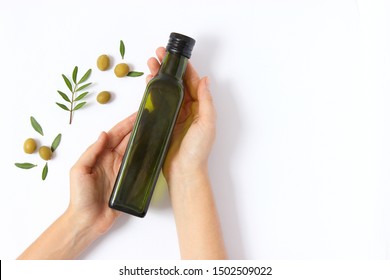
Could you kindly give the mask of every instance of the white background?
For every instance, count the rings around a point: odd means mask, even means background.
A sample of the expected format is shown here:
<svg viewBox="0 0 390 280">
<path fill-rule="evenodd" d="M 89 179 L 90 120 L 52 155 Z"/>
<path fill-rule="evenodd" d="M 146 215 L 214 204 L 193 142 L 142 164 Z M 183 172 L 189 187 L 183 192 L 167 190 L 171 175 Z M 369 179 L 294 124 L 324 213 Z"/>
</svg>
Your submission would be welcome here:
<svg viewBox="0 0 390 280">
<path fill-rule="evenodd" d="M 218 116 L 218 134 L 210 162 L 210 172 L 229 256 L 234 259 L 390 259 L 390 190 L 389 78 L 390 72 L 389 3 L 385 1 L 314 0 L 209 1 L 8 1 L 0 0 L 0 79 L 1 83 L 0 138 L 1 206 L 0 259 L 15 258 L 48 226 L 66 209 L 69 197 L 69 169 L 82 153 L 98 136 L 100 131 L 107 130 L 138 108 L 145 86 L 144 77 L 117 79 L 112 72 L 100 72 L 95 65 L 96 58 L 103 53 L 110 54 L 116 64 L 120 61 L 119 39 L 126 43 L 125 60 L 137 70 L 147 72 L 146 60 L 153 55 L 156 46 L 165 46 L 170 32 L 175 31 L 194 37 L 197 41 L 191 60 L 201 75 L 209 75 Z M 145 219 L 122 215 L 109 233 L 95 243 L 80 257 L 84 259 L 175 259 L 180 257 L 172 212 L 166 190 L 162 185 Z M 68 115 L 53 103 L 62 101 L 55 90 L 67 90 L 60 74 L 70 75 L 75 64 L 81 73 L 93 67 L 91 79 L 94 83 L 87 107 L 75 113 L 73 125 L 68 125 Z M 47 146 L 60 131 L 64 137 L 54 159 L 50 161 L 47 181 L 41 181 L 40 175 L 44 162 L 36 155 L 24 155 L 22 146 L 25 138 L 32 137 Z M 95 102 L 96 93 L 103 90 L 111 90 L 115 97 L 110 104 L 103 106 Z M 28 119 L 32 114 L 41 124 L 46 135 L 42 137 L 32 130 Z M 35 161 L 39 166 L 31 171 L 15 168 L 14 162 Z"/>
</svg>

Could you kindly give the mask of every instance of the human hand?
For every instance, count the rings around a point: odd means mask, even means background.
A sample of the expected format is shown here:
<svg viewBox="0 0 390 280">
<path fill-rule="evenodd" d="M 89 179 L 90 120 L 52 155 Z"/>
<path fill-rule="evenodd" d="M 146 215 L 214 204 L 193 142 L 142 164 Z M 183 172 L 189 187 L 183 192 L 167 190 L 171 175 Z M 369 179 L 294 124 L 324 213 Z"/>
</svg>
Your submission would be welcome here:
<svg viewBox="0 0 390 280">
<path fill-rule="evenodd" d="M 184 77 L 184 85 L 185 91 L 183 104 L 175 127 L 172 136 L 170 147 L 163 167 L 163 171 L 169 185 L 176 175 L 189 178 L 198 172 L 207 173 L 207 163 L 211 148 L 215 138 L 215 131 L 216 115 L 208 85 L 209 82 L 207 77 L 200 78 L 191 63 L 189 63 Z M 148 64 L 151 74 L 147 76 L 147 82 L 157 74 L 162 60 L 165 54 L 165 48 L 159 47 L 156 51 L 157 59 L 153 57 L 148 60 Z"/>
<path fill-rule="evenodd" d="M 169 150 L 163 168 L 163 172 L 168 184 L 178 235 L 181 254 L 182 259 L 223 259 L 227 258 L 218 217 L 212 193 L 211 185 L 208 175 L 208 159 L 215 136 L 216 115 L 208 85 L 208 77 L 200 79 L 193 66 L 189 62 L 184 78 L 184 86 L 185 90 L 183 104 L 174 129 Z M 161 47 L 156 50 L 157 58 L 149 58 L 148 63 L 151 73 L 147 78 L 147 82 L 157 74 L 161 62 L 165 54 L 165 49 Z"/>
<path fill-rule="evenodd" d="M 103 131 L 99 136 L 98 140 L 87 149 L 72 168 L 70 172 L 70 203 L 67 211 L 77 215 L 81 227 L 95 230 L 99 234 L 106 232 L 112 225 L 114 221 L 120 212 L 114 210 L 108 207 L 108 203 L 116 178 L 136 117 L 136 112 L 134 114 L 120 122 L 107 133 Z"/>
</svg>

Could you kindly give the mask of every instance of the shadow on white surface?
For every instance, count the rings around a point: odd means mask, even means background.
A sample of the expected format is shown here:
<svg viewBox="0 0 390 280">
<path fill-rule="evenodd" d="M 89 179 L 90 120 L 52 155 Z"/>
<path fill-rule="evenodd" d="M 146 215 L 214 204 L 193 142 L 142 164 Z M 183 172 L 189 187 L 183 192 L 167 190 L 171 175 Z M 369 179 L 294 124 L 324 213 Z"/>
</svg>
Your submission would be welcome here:
<svg viewBox="0 0 390 280">
<path fill-rule="evenodd" d="M 231 81 L 222 79 L 216 80 L 213 77 L 213 64 L 216 60 L 216 56 L 223 44 L 219 40 L 218 36 L 208 37 L 199 35 L 197 39 L 198 43 L 196 51 L 203 56 L 197 57 L 196 66 L 200 74 L 204 74 L 210 76 L 212 94 L 217 113 L 217 136 L 209 162 L 210 174 L 213 185 L 213 190 L 219 213 L 226 247 L 230 259 L 245 259 L 245 253 L 239 221 L 238 207 L 236 199 L 235 188 L 230 171 L 232 156 L 235 151 L 240 133 L 241 122 L 238 110 L 237 103 L 234 99 L 233 86 Z"/>
<path fill-rule="evenodd" d="M 220 81 L 216 86 L 214 92 L 214 99 L 218 114 L 217 127 L 217 138 L 214 147 L 213 155 L 218 155 L 218 157 L 212 156 L 210 160 L 210 173 L 213 184 L 213 189 L 220 216 L 224 238 L 228 253 L 230 259 L 246 259 L 239 220 L 239 213 L 237 197 L 236 193 L 237 189 L 233 182 L 231 173 L 232 157 L 237 146 L 240 133 L 240 119 L 236 105 L 231 92 L 231 84 L 227 81 Z"/>
</svg>

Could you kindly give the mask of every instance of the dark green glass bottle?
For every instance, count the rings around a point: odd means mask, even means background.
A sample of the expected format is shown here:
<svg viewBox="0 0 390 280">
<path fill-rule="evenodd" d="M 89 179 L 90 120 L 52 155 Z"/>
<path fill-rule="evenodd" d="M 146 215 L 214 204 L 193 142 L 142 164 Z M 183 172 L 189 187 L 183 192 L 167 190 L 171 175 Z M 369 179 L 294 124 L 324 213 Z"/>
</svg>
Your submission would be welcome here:
<svg viewBox="0 0 390 280">
<path fill-rule="evenodd" d="M 154 188 L 164 162 L 173 129 L 175 125 L 184 96 L 183 76 L 195 42 L 192 38 L 176 33 L 171 33 L 168 44 L 166 48 L 166 53 L 158 73 L 147 85 L 138 113 L 134 128 L 128 143 L 109 203 L 109 207 L 140 217 L 145 217 L 153 192 Z"/>
</svg>

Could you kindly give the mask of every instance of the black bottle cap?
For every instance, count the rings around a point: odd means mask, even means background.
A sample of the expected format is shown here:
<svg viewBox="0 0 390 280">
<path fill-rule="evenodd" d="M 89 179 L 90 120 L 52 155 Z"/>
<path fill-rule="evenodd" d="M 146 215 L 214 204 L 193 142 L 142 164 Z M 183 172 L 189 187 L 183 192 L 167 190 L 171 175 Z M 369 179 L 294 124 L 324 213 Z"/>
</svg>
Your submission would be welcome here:
<svg viewBox="0 0 390 280">
<path fill-rule="evenodd" d="M 194 39 L 184 35 L 177 33 L 171 33 L 170 36 L 169 41 L 167 45 L 166 50 L 170 52 L 185 56 L 189 59 L 191 57 L 191 53 L 193 48 L 195 44 L 195 40 Z"/>
</svg>

